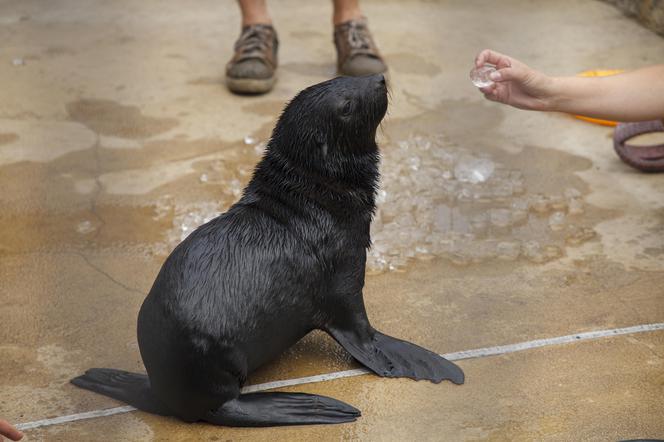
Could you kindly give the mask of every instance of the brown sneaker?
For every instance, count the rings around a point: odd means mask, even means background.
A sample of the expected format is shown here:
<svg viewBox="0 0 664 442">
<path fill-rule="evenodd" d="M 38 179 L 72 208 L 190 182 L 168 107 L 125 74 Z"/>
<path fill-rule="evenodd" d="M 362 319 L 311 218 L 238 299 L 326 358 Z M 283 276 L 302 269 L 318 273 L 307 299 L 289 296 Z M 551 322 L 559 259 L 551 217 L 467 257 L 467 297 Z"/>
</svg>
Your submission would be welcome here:
<svg viewBox="0 0 664 442">
<path fill-rule="evenodd" d="M 278 42 L 276 31 L 271 25 L 257 24 L 244 27 L 241 34 L 234 47 L 236 53 L 226 66 L 226 86 L 233 92 L 237 93 L 256 94 L 265 93 L 271 90 L 276 81 L 276 77 Z"/>
<path fill-rule="evenodd" d="M 354 76 L 361 76 L 385 72 L 387 68 L 374 42 L 368 27 L 366 17 L 358 20 L 353 20 L 347 21 L 335 26 L 334 33 L 334 41 L 337 52 L 338 63 L 338 72 L 343 75 Z"/>
</svg>

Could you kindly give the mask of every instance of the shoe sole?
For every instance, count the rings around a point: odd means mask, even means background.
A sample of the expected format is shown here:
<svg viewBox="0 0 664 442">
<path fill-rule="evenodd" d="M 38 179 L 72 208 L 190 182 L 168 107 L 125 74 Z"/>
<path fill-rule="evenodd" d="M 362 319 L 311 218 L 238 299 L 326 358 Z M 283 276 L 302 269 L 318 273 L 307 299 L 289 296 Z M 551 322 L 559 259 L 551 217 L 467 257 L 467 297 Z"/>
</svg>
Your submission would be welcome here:
<svg viewBox="0 0 664 442">
<path fill-rule="evenodd" d="M 268 92 L 271 90 L 276 82 L 276 76 L 266 79 L 254 79 L 226 77 L 226 85 L 231 92 L 242 94 L 260 94 Z"/>
</svg>

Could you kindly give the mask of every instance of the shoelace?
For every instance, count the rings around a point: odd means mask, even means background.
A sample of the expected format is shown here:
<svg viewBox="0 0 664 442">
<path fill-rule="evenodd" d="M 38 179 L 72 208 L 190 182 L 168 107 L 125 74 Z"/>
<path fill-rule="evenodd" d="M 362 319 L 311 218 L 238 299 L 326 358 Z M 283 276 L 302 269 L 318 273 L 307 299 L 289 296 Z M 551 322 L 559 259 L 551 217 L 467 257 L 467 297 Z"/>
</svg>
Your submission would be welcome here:
<svg viewBox="0 0 664 442">
<path fill-rule="evenodd" d="M 248 28 L 241 36 L 237 44 L 237 49 L 241 50 L 244 54 L 255 50 L 264 51 L 268 46 L 268 44 L 271 39 L 271 32 L 270 28 L 254 26 Z"/>
<path fill-rule="evenodd" d="M 370 44 L 369 37 L 363 24 L 359 22 L 351 21 L 348 28 L 348 41 L 351 48 L 356 49 L 370 49 Z"/>
</svg>

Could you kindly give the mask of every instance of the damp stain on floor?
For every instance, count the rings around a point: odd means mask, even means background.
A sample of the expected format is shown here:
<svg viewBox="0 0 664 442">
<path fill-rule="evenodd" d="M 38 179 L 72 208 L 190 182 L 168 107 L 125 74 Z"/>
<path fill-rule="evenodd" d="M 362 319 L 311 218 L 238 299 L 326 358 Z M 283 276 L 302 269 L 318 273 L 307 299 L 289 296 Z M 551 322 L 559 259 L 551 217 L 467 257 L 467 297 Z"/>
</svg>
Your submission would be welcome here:
<svg viewBox="0 0 664 442">
<path fill-rule="evenodd" d="M 136 106 L 123 105 L 107 99 L 81 99 L 67 104 L 66 109 L 70 119 L 81 123 L 99 135 L 112 136 L 131 139 L 146 138 L 165 132 L 177 125 L 177 120 L 170 118 L 157 118 L 145 116 Z"/>
</svg>

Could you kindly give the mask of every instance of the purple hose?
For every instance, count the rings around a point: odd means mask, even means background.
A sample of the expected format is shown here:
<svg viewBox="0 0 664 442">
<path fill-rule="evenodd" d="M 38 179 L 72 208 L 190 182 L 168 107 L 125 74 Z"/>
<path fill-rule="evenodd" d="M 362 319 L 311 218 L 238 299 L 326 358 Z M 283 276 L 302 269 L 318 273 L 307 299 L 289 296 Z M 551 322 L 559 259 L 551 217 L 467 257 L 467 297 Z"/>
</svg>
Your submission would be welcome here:
<svg viewBox="0 0 664 442">
<path fill-rule="evenodd" d="M 664 144 L 644 146 L 635 146 L 627 143 L 628 140 L 638 135 L 654 132 L 664 132 L 664 123 L 660 120 L 631 123 L 619 123 L 616 128 L 614 134 L 614 148 L 618 156 L 627 164 L 639 170 L 646 172 L 660 172 L 664 171 Z"/>
</svg>

